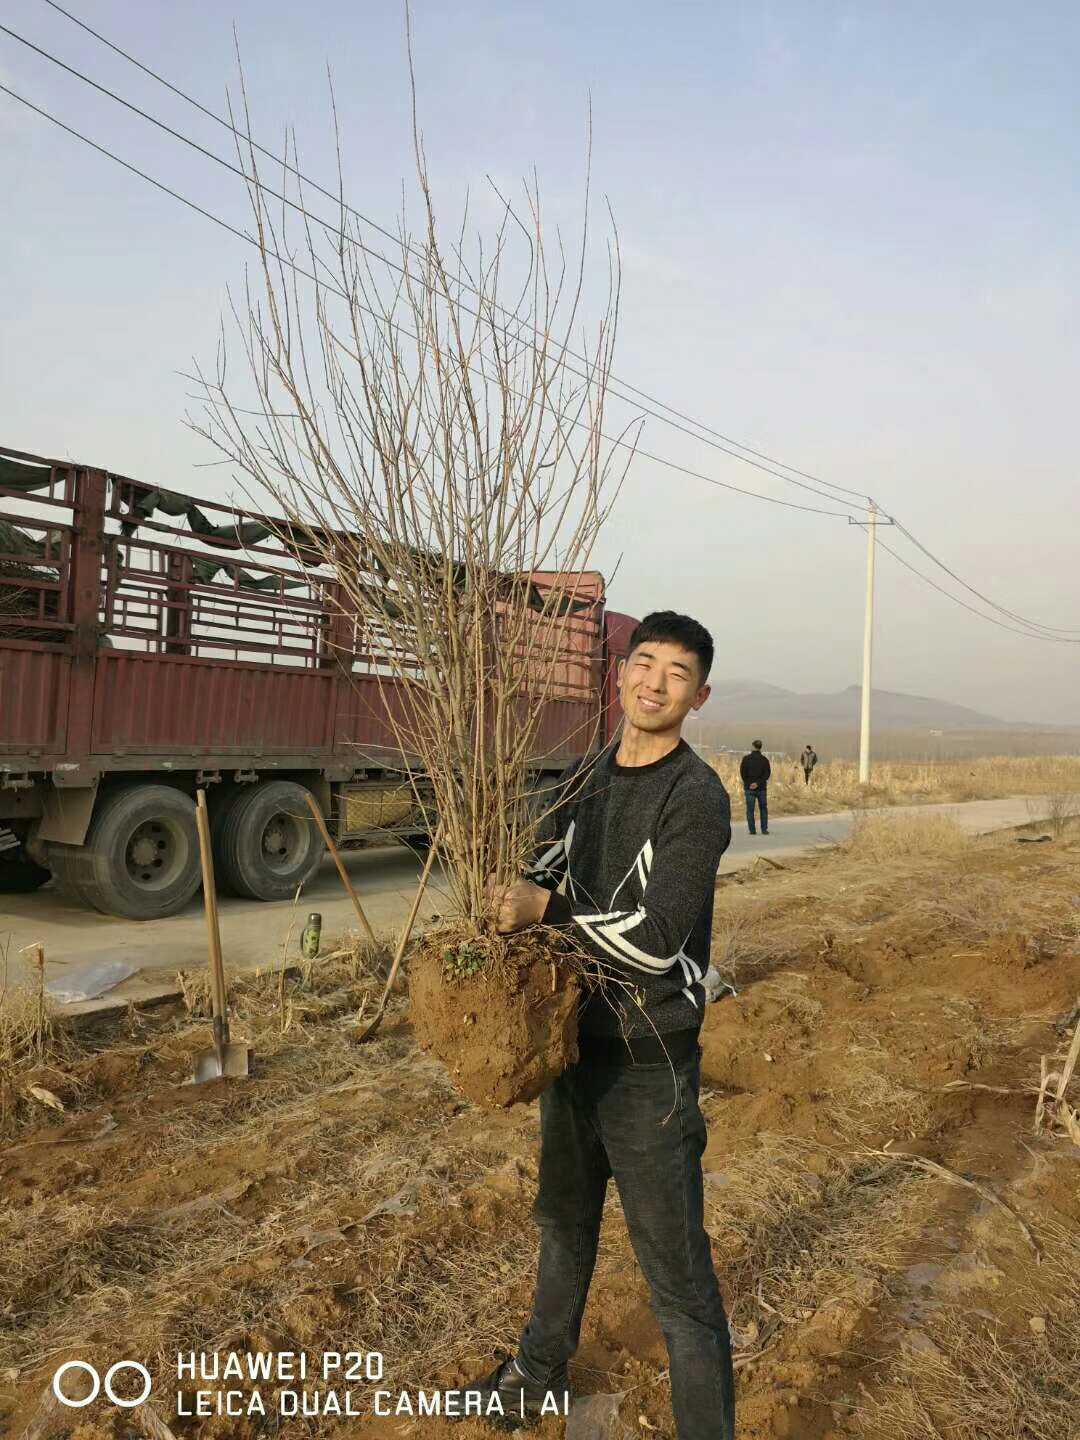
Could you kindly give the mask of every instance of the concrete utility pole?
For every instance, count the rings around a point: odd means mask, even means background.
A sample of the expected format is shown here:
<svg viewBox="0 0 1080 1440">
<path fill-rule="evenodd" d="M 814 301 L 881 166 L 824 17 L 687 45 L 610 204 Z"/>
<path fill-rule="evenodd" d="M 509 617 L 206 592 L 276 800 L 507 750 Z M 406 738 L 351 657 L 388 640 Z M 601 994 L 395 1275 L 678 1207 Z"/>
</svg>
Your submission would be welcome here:
<svg viewBox="0 0 1080 1440">
<path fill-rule="evenodd" d="M 869 506 L 867 530 L 868 535 L 866 597 L 861 705 L 859 779 L 861 785 L 868 785 L 870 778 L 870 710 L 872 679 L 873 620 L 874 616 L 874 574 L 877 513 L 876 507 L 872 500 Z"/>
</svg>

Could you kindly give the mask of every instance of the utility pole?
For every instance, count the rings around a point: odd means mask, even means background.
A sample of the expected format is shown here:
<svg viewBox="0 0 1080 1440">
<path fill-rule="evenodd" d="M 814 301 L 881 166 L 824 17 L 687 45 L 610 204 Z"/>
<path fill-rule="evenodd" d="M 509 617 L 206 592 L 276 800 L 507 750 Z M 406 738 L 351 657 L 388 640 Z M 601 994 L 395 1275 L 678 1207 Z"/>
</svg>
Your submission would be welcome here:
<svg viewBox="0 0 1080 1440">
<path fill-rule="evenodd" d="M 867 529 L 867 566 L 861 708 L 859 778 L 860 785 L 868 785 L 870 778 L 870 717 L 874 606 L 874 574 L 877 514 L 876 506 L 871 499 L 869 506 Z"/>
</svg>

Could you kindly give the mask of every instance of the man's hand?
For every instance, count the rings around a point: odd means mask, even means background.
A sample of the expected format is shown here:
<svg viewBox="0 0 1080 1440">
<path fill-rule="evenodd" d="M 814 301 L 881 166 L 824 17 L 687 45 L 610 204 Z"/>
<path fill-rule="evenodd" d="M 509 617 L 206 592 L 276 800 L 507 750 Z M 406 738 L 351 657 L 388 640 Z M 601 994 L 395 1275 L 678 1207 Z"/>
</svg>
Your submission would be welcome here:
<svg viewBox="0 0 1080 1440">
<path fill-rule="evenodd" d="M 496 909 L 497 919 L 497 929 L 499 933 L 510 933 L 542 921 L 550 898 L 550 891 L 526 881 L 519 881 L 507 887 L 497 887 L 489 880 L 489 895 Z"/>
</svg>

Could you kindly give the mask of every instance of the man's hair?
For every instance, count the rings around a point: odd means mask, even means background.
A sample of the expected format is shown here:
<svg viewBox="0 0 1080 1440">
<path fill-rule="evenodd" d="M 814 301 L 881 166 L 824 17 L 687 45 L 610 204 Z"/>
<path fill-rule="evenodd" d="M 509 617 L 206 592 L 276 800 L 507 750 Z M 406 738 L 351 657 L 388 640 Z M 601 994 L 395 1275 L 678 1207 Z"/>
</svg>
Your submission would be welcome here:
<svg viewBox="0 0 1080 1440">
<path fill-rule="evenodd" d="M 674 644 L 696 656 L 701 667 L 702 683 L 708 678 L 714 658 L 714 645 L 710 633 L 698 621 L 670 610 L 650 613 L 639 623 L 630 638 L 629 652 L 648 641 Z"/>
<path fill-rule="evenodd" d="M 756 750 L 761 750 L 763 747 L 763 743 L 760 739 L 752 740 L 752 748 Z"/>
</svg>

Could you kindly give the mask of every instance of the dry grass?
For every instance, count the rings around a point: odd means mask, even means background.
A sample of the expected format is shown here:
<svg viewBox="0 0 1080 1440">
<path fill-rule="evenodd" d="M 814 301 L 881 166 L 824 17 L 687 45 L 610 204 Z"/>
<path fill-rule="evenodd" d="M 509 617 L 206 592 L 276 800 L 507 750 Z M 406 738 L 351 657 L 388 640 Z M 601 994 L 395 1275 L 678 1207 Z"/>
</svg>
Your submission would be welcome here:
<svg viewBox="0 0 1080 1440">
<path fill-rule="evenodd" d="M 768 905 L 761 905 L 751 884 L 746 884 L 751 872 L 741 872 L 738 883 L 718 894 L 714 914 L 711 962 L 724 979 L 738 988 L 770 974 L 788 959 L 820 943 L 820 934 L 816 919 L 807 915 L 798 898 L 786 892 L 800 883 L 795 874 L 785 877 L 786 884 L 771 891 Z"/>
<path fill-rule="evenodd" d="M 148 1134 L 129 1179 L 136 1196 L 141 1175 L 182 1170 L 223 1178 L 222 1187 L 194 1205 L 120 1207 L 77 1200 L 11 1211 L 0 1217 L 0 1247 L 6 1258 L 0 1281 L 0 1366 L 29 1366 L 85 1337 L 108 1340 L 118 1295 L 140 1295 L 141 1334 L 131 1336 L 145 1355 L 159 1353 L 168 1342 L 211 1349 L 222 1329 L 235 1325 L 239 1305 L 227 1278 L 268 1254 L 288 1249 L 290 1236 L 325 1229 L 345 1212 L 357 1221 L 392 1193 L 467 1183 L 478 1171 L 462 1154 L 452 1164 L 436 1143 L 449 1122 L 448 1088 L 440 1072 L 409 1055 L 407 1076 L 382 1063 L 359 1079 L 328 1085 L 324 1067 L 314 1066 L 315 1089 L 289 1089 L 239 1110 L 210 1104 Z M 279 1308 L 305 1287 L 304 1268 L 288 1269 L 285 1256 L 254 1289 L 262 1295 L 261 1307 Z M 274 1208 L 252 1221 L 233 1212 L 247 1189 L 276 1174 L 282 1187 Z M 394 1104 L 401 1086 L 425 1102 L 413 1121 L 413 1148 L 402 1154 Z M 356 1092 L 356 1107 L 323 1117 L 326 1100 L 345 1089 Z M 290 1155 L 275 1163 L 273 1136 L 289 1134 Z M 201 1284 L 205 1301 L 196 1317 L 187 1298 Z M 352 1240 L 364 1250 L 365 1230 Z M 376 1048 L 362 1052 L 370 1065 Z M 350 1070 L 359 1068 L 354 1046 Z"/>
<path fill-rule="evenodd" d="M 335 954 L 300 963 L 284 974 L 277 966 L 236 977 L 230 987 L 230 1012 L 235 1035 L 252 1042 L 261 1070 L 273 1069 L 274 1082 L 267 1093 L 260 1088 L 240 1104 L 244 1112 L 269 1117 L 279 1103 L 289 1103 L 357 1073 L 357 1024 L 381 994 L 389 963 L 390 944 L 350 936 Z M 158 1063 L 178 1081 L 189 1076 L 194 1052 L 211 1047 L 209 986 L 206 969 L 177 973 L 183 1015 L 169 1020 L 132 1013 L 125 1031 L 134 1044 L 118 1045 L 114 1029 L 100 1054 L 91 1030 L 77 1032 L 54 1021 L 43 989 L 3 988 L 3 953 L 0 949 L 0 1139 L 11 1140 L 28 1125 L 49 1117 L 49 1095 L 56 1095 L 69 1116 L 115 1092 L 114 1082 L 100 1083 L 99 1062 L 128 1058 L 131 1079 L 142 1065 Z M 391 1015 L 404 1003 L 404 985 L 390 1000 Z M 160 1150 L 157 1135 L 147 1137 L 148 1153 Z M 203 1118 L 209 1133 L 216 1133 L 218 1120 Z"/>
<path fill-rule="evenodd" d="M 41 1084 L 42 1074 L 53 1061 L 70 1060 L 77 1052 L 70 1034 L 57 1028 L 44 987 L 44 967 L 39 963 L 37 987 L 9 986 L 10 940 L 0 944 L 0 1138 L 5 1138 L 27 1119 L 41 1114 L 41 1105 L 49 1103 L 49 1091 Z M 38 1084 L 37 1098 L 32 1089 L 35 1078 Z"/>
<path fill-rule="evenodd" d="M 263 1039 L 276 1029 L 283 1035 L 308 1021 L 320 1022 L 359 1011 L 383 985 L 389 972 L 393 947 L 390 941 L 379 936 L 373 941 L 358 933 L 348 932 L 334 953 L 255 971 L 236 977 L 231 984 L 230 1001 L 235 1014 Z M 186 1013 L 193 1019 L 208 1019 L 212 1013 L 208 971 L 204 970 L 176 973 Z M 276 1049 L 277 1041 L 269 1038 L 270 1045 Z"/>
<path fill-rule="evenodd" d="M 1048 1339 L 1003 1340 L 994 1324 L 953 1306 L 930 1325 L 926 1341 L 908 1353 L 882 1394 L 869 1400 L 855 1417 L 856 1433 L 870 1440 L 1064 1440 L 1075 1435 L 1076 1416 L 1080 1411 L 1080 1350 L 1074 1325 L 1068 1321 Z"/>
<path fill-rule="evenodd" d="M 941 1305 L 928 1314 L 923 1332 L 896 1354 L 879 1389 L 865 1400 L 853 1418 L 857 1434 L 868 1440 L 1066 1440 L 1076 1435 L 1080 1406 L 1080 1242 L 1074 1232 L 1043 1224 L 1040 1235 L 1045 1247 L 1044 1262 L 1014 1281 L 1014 1293 L 1036 1322 L 1036 1330 L 1020 1321 L 1010 1329 L 971 1306 Z"/>
<path fill-rule="evenodd" d="M 836 1081 L 823 1095 L 823 1102 L 837 1135 L 849 1144 L 880 1134 L 900 1134 L 913 1138 L 925 1132 L 932 1120 L 934 1097 L 906 1082 L 902 1072 L 907 1068 L 903 1054 L 889 1053 L 881 1045 L 852 1044 L 837 1056 Z"/>
<path fill-rule="evenodd" d="M 471 1351 L 485 1355 L 500 1347 L 513 1350 L 519 1317 L 521 1277 L 535 1262 L 537 1242 L 523 1205 L 520 1211 L 502 1217 L 494 1230 L 488 1228 L 481 1246 L 467 1227 L 453 1236 L 441 1234 L 434 1244 L 414 1235 L 395 1236 L 379 1255 L 379 1265 L 369 1284 L 355 1294 L 354 1332 L 367 1336 L 370 1345 L 393 1360 L 395 1384 L 420 1388 L 438 1370 L 460 1358 L 464 1335 Z M 460 1196 L 449 1196 L 450 1203 L 460 1205 Z"/>
<path fill-rule="evenodd" d="M 1011 837 L 971 837 L 948 816 L 877 813 L 858 817 L 850 840 L 825 854 L 790 863 L 784 875 L 771 875 L 764 893 L 752 872 L 742 872 L 718 892 L 714 923 L 714 962 L 726 978 L 753 979 L 790 959 L 847 946 L 868 945 L 901 935 L 909 950 L 954 944 L 956 948 L 993 942 L 1001 949 L 1026 953 L 1032 962 L 1080 944 L 1080 912 L 1073 900 L 1075 859 L 1065 852 L 1037 888 L 1020 882 L 1001 870 L 1000 860 L 1015 848 Z"/>
<path fill-rule="evenodd" d="M 775 1025 L 788 1017 L 804 1029 L 812 1029 L 820 1022 L 826 1006 L 811 993 L 815 983 L 809 975 L 791 970 L 785 970 L 760 982 L 756 988 L 756 995 L 768 998 L 778 1003 L 778 1008 L 771 1017 L 771 1023 Z"/>
<path fill-rule="evenodd" d="M 42 1059 L 54 1043 L 56 1034 L 49 1008 L 43 1006 L 39 995 L 23 986 L 0 990 L 0 1072 L 12 1071 L 24 1065 L 29 1061 Z"/>
<path fill-rule="evenodd" d="M 44 985 L 44 954 L 37 949 L 38 982 L 34 990 L 9 984 L 11 938 L 6 938 L 0 945 L 0 1067 L 11 1068 L 30 1058 L 41 1060 L 55 1039 L 55 1029 Z"/>
<path fill-rule="evenodd" d="M 819 762 L 808 788 L 795 762 L 775 763 L 769 787 L 769 810 L 776 815 L 815 814 L 854 808 L 932 803 L 950 803 L 1024 795 L 1080 797 L 1080 757 L 1059 757 L 982 757 L 970 760 L 917 763 L 894 761 L 877 762 L 872 769 L 872 783 L 865 787 L 859 785 L 857 763 L 848 761 Z M 711 762 L 733 795 L 741 793 L 737 756 L 714 756 Z"/>
<path fill-rule="evenodd" d="M 924 1180 L 875 1161 L 858 1160 L 775 1134 L 765 1134 L 726 1162 L 722 1173 L 707 1176 L 707 1225 L 731 1295 L 733 1319 L 739 1327 L 757 1316 L 762 1299 L 789 1318 L 832 1302 L 870 1304 L 881 1279 L 899 1265 L 923 1223 L 929 1194 Z"/>
<path fill-rule="evenodd" d="M 485 1160 L 467 1140 L 448 1146 L 443 1137 L 454 1118 L 453 1093 L 442 1069 L 418 1055 L 405 1037 L 394 1034 L 358 1049 L 356 1016 L 365 995 L 382 987 L 387 947 L 357 943 L 288 975 L 283 1007 L 279 969 L 241 978 L 232 989 L 235 1029 L 252 1039 L 259 1062 L 258 1081 L 140 1124 L 138 1141 L 109 1157 L 110 1193 L 66 1196 L 0 1213 L 0 1368 L 25 1370 L 72 1346 L 91 1357 L 111 1345 L 117 1308 L 126 1311 L 131 1352 L 164 1371 L 174 1348 L 214 1350 L 262 1332 L 272 1348 L 334 1345 L 343 1333 L 365 1335 L 365 1345 L 384 1350 L 402 1382 L 430 1380 L 430 1366 L 458 1351 L 463 1332 L 511 1342 L 506 1310 L 491 1300 L 519 1281 L 516 1264 L 525 1217 L 479 1250 L 471 1226 L 429 1245 L 411 1243 L 407 1217 L 459 1215 L 463 1194 L 482 1180 Z M 143 1051 L 179 1079 L 193 1051 L 208 1042 L 205 993 L 196 980 L 186 976 L 184 1012 Z M 305 1247 L 311 1235 L 320 1237 L 320 1258 L 347 1240 L 350 1281 L 312 1294 Z M 271 1182 L 275 1201 L 250 1213 L 248 1195 Z M 408 1145 L 401 1142 L 401 1115 L 408 1114 Z M 100 1153 L 90 1146 L 80 1154 L 100 1164 Z"/>
<path fill-rule="evenodd" d="M 891 816 L 885 814 L 864 812 L 856 814 L 851 833 L 841 848 L 850 859 L 878 864 L 913 858 L 956 856 L 972 848 L 973 840 L 952 817 L 945 815 L 913 815 Z"/>
<path fill-rule="evenodd" d="M 1033 823 L 1047 825 L 1055 839 L 1060 840 L 1068 829 L 1073 821 L 1080 817 L 1080 792 L 1056 789 L 1043 796 L 1029 800 L 1027 808 Z"/>
<path fill-rule="evenodd" d="M 725 980 L 739 988 L 768 966 L 769 948 L 765 939 L 765 930 L 760 917 L 745 910 L 734 910 L 718 907 L 714 921 L 711 962 Z"/>
</svg>

